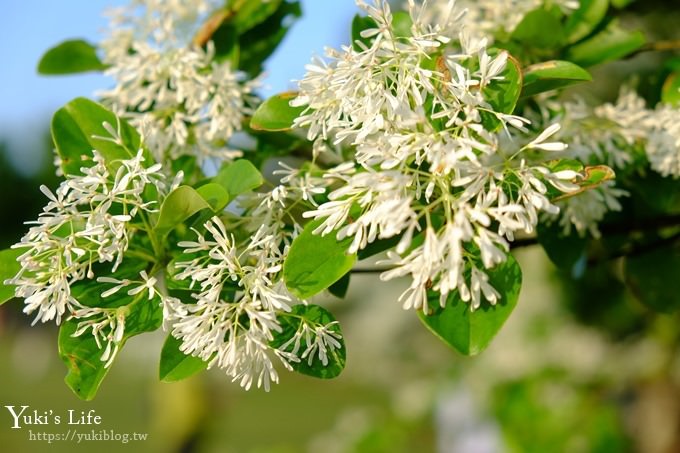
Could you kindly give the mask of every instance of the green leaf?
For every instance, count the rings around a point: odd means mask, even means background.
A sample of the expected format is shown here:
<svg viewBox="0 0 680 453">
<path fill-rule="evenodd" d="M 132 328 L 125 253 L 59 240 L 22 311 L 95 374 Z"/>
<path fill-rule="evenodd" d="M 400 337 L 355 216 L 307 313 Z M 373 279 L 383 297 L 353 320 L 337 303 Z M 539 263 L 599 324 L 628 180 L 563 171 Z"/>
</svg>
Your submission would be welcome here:
<svg viewBox="0 0 680 453">
<path fill-rule="evenodd" d="M 485 99 L 492 107 L 495 112 L 510 114 L 514 112 L 518 100 L 522 89 L 523 79 L 522 73 L 518 62 L 512 55 L 508 55 L 507 64 L 501 74 L 502 79 L 493 81 L 486 86 L 482 91 Z M 501 127 L 501 123 L 496 116 L 483 110 L 481 113 L 483 125 L 489 130 L 495 130 Z"/>
<path fill-rule="evenodd" d="M 638 255 L 625 257 L 625 281 L 627 285 L 638 299 L 653 310 L 664 313 L 671 313 L 680 309 L 680 279 L 678 279 L 678 271 L 680 267 L 680 243 L 676 242 L 673 246 L 660 248 Z"/>
<path fill-rule="evenodd" d="M 526 14 L 522 20 L 511 34 L 511 38 L 530 47 L 541 49 L 555 49 L 560 47 L 565 39 L 563 26 L 559 18 L 542 8 L 538 8 Z"/>
<path fill-rule="evenodd" d="M 282 2 L 276 12 L 268 17 L 265 21 L 252 28 L 238 37 L 238 47 L 240 51 L 238 63 L 238 68 L 246 72 L 253 78 L 262 72 L 262 64 L 276 49 L 288 32 L 292 23 L 292 18 L 298 18 L 303 14 L 298 0 L 293 2 Z"/>
<path fill-rule="evenodd" d="M 159 369 L 159 379 L 164 382 L 176 382 L 187 378 L 207 368 L 208 363 L 196 357 L 183 353 L 179 348 L 182 342 L 169 334 L 164 343 L 161 354 Z"/>
<path fill-rule="evenodd" d="M 102 63 L 97 55 L 95 46 L 83 40 L 67 40 L 48 50 L 42 57 L 38 65 L 38 73 L 45 75 L 60 75 L 104 70 L 107 66 Z"/>
<path fill-rule="evenodd" d="M 294 120 L 305 110 L 306 106 L 296 107 L 290 106 L 290 101 L 297 97 L 297 92 L 286 92 L 272 96 L 260 105 L 251 118 L 250 127 L 255 130 L 268 131 L 286 131 L 292 129 Z"/>
<path fill-rule="evenodd" d="M 611 3 L 615 8 L 622 9 L 636 1 L 634 0 L 611 0 Z"/>
<path fill-rule="evenodd" d="M 14 249 L 11 248 L 0 251 L 0 282 L 2 286 L 0 290 L 0 306 L 14 297 L 15 291 L 15 286 L 11 285 L 5 284 L 5 280 L 11 279 L 15 277 L 21 268 L 20 264 L 16 261 L 18 257 L 25 253 L 26 249 L 22 248 L 18 248 Z"/>
<path fill-rule="evenodd" d="M 328 291 L 333 295 L 338 298 L 343 299 L 346 295 L 349 288 L 351 273 L 352 272 L 348 272 L 337 281 L 330 286 L 329 285 Z"/>
<path fill-rule="evenodd" d="M 105 362 L 100 360 L 103 351 L 97 345 L 93 336 L 87 332 L 79 337 L 71 337 L 77 330 L 78 321 L 74 320 L 68 320 L 63 322 L 59 330 L 58 344 L 59 348 L 59 356 L 66 365 L 68 370 L 65 381 L 69 388 L 80 398 L 84 400 L 91 400 L 95 397 L 101 383 L 111 368 L 104 368 Z"/>
<path fill-rule="evenodd" d="M 340 241 L 336 240 L 336 233 L 332 232 L 324 236 L 311 233 L 321 224 L 321 220 L 308 223 L 301 234 L 293 241 L 288 254 L 284 262 L 283 271 L 284 280 L 291 293 L 304 300 L 327 288 L 337 281 L 351 269 L 356 260 L 356 254 L 348 255 L 346 252 L 354 238 L 348 237 Z"/>
<path fill-rule="evenodd" d="M 222 186 L 227 192 L 231 201 L 239 195 L 255 189 L 259 187 L 264 183 L 264 179 L 256 167 L 250 161 L 243 159 L 239 159 L 222 167 L 218 174 L 213 178 L 213 182 Z"/>
<path fill-rule="evenodd" d="M 226 207 L 230 200 L 230 196 L 226 188 L 219 184 L 215 183 L 208 183 L 197 188 L 196 191 L 210 206 L 210 207 L 213 212 L 220 212 Z"/>
<path fill-rule="evenodd" d="M 312 326 L 326 326 L 335 323 L 328 329 L 342 336 L 339 324 L 331 313 L 317 305 L 309 305 L 299 304 L 293 306 L 290 313 L 285 313 L 277 315 L 283 332 L 277 333 L 270 345 L 275 348 L 279 348 L 292 338 L 304 322 Z M 338 341 L 342 346 L 327 353 L 328 363 L 324 366 L 317 353 L 311 354 L 307 357 L 301 357 L 301 362 L 289 362 L 293 369 L 301 374 L 324 379 L 334 378 L 341 374 L 346 362 L 346 350 L 344 341 L 341 337 Z M 301 339 L 298 355 L 302 355 L 308 346 L 304 334 Z M 285 350 L 290 351 L 293 346 L 289 346 Z"/>
<path fill-rule="evenodd" d="M 620 59 L 634 52 L 644 45 L 646 41 L 644 34 L 639 31 L 630 31 L 622 29 L 617 20 L 612 20 L 605 29 L 584 41 L 574 45 L 567 49 L 565 58 L 579 65 L 587 67 L 606 62 Z"/>
<path fill-rule="evenodd" d="M 615 178 L 615 174 L 612 168 L 605 165 L 597 165 L 593 166 L 585 166 L 581 172 L 581 178 L 571 181 L 581 187 L 577 190 L 566 193 L 562 193 L 554 198 L 553 201 L 558 201 L 575 196 L 587 190 L 596 188 L 605 182 Z"/>
<path fill-rule="evenodd" d="M 69 388 L 80 398 L 84 400 L 93 400 L 103 380 L 111 368 L 104 368 L 105 363 L 100 359 L 104 350 L 99 348 L 89 330 L 78 337 L 71 336 L 77 331 L 78 320 L 70 319 L 62 323 L 59 332 L 58 344 L 60 357 L 65 364 L 68 370 L 65 381 Z M 130 305 L 126 316 L 124 336 L 120 346 L 121 349 L 127 340 L 133 336 L 158 329 L 162 322 L 162 311 L 158 299 L 148 300 L 142 294 L 139 301 Z"/>
<path fill-rule="evenodd" d="M 602 21 L 606 15 L 609 5 L 609 0 L 581 0 L 579 8 L 570 15 L 565 26 L 566 40 L 569 43 L 573 43 L 589 35 Z"/>
<path fill-rule="evenodd" d="M 433 313 L 426 315 L 419 311 L 419 318 L 435 335 L 461 353 L 467 355 L 476 355 L 486 348 L 510 315 L 516 306 L 520 290 L 522 277 L 520 267 L 512 256 L 508 254 L 507 261 L 487 271 L 490 283 L 501 295 L 501 299 L 493 306 L 484 302 L 479 309 L 471 312 L 469 303 L 463 302 L 457 292 L 450 293 L 445 307 L 441 308 L 439 304 L 439 294 L 434 292 L 429 295 L 429 303 Z"/>
<path fill-rule="evenodd" d="M 92 166 L 92 150 L 96 149 L 108 163 L 123 159 L 130 159 L 136 155 L 141 145 L 140 137 L 136 130 L 125 121 L 117 117 L 114 113 L 97 103 L 85 98 L 76 98 L 57 111 L 52 118 L 51 132 L 54 143 L 62 162 L 62 167 L 64 174 L 81 175 L 80 167 Z M 103 123 L 108 123 L 120 136 L 120 144 L 112 142 L 110 133 L 104 128 Z"/>
<path fill-rule="evenodd" d="M 198 191 L 189 186 L 184 185 L 178 187 L 168 195 L 161 206 L 158 221 L 155 227 L 156 233 L 160 236 L 167 234 L 178 225 L 183 222 L 196 213 L 204 209 L 212 209 L 211 205 L 204 199 Z"/>
<path fill-rule="evenodd" d="M 234 12 L 233 17 L 230 22 L 235 25 L 238 34 L 242 34 L 256 26 L 262 23 L 277 11 L 283 0 L 241 0 L 236 2 L 232 2 L 236 7 L 232 7 Z"/>
<path fill-rule="evenodd" d="M 662 96 L 661 98 L 662 102 L 669 104 L 675 107 L 680 106 L 680 73 L 674 72 L 668 76 L 663 85 L 662 90 Z"/>
<path fill-rule="evenodd" d="M 573 277 L 580 277 L 583 269 L 581 265 L 587 258 L 586 250 L 588 243 L 588 238 L 580 236 L 572 230 L 571 234 L 565 235 L 562 228 L 556 220 L 550 224 L 543 222 L 539 223 L 537 227 L 537 237 L 539 242 L 552 262 L 559 268 L 569 271 Z"/>
<path fill-rule="evenodd" d="M 524 70 L 523 79 L 522 97 L 526 97 L 533 96 L 540 93 L 592 80 L 591 75 L 584 69 L 570 62 L 555 60 L 531 65 Z"/>
<path fill-rule="evenodd" d="M 368 29 L 378 28 L 376 23 L 370 16 L 363 16 L 356 14 L 353 19 L 351 26 L 352 45 L 355 51 L 361 51 L 362 47 L 357 42 L 363 43 L 366 47 L 370 47 L 373 38 L 365 38 L 361 36 L 361 32 Z"/>
<path fill-rule="evenodd" d="M 148 263 L 144 261 L 131 259 L 125 259 L 118 268 L 115 273 L 111 273 L 111 267 L 110 263 L 97 263 L 93 265 L 93 270 L 95 278 L 79 280 L 70 285 L 71 295 L 83 305 L 87 307 L 108 308 L 117 308 L 121 306 L 130 304 L 136 298 L 127 294 L 127 290 L 123 289 L 111 296 L 102 298 L 101 293 L 117 285 L 107 283 L 97 282 L 96 277 L 105 276 L 121 280 L 127 279 L 132 280 L 139 280 L 141 271 L 147 269 Z"/>
</svg>

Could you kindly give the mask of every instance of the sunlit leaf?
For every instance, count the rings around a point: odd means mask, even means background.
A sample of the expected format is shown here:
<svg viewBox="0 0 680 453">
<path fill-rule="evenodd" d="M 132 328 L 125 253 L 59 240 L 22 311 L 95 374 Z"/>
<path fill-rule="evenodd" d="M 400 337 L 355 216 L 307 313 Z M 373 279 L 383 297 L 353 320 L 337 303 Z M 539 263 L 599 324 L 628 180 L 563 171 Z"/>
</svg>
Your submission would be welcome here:
<svg viewBox="0 0 680 453">
<path fill-rule="evenodd" d="M 536 64 L 530 66 L 525 69 L 523 75 L 523 80 L 522 97 L 529 97 L 544 92 L 592 80 L 591 75 L 584 69 L 570 62 L 554 60 Z"/>
<path fill-rule="evenodd" d="M 176 382 L 187 378 L 207 368 L 208 363 L 197 357 L 185 354 L 179 348 L 182 341 L 169 334 L 164 343 L 161 354 L 159 369 L 159 379 L 164 382 Z"/>
<path fill-rule="evenodd" d="M 95 46 L 83 40 L 67 40 L 48 50 L 42 57 L 38 65 L 38 73 L 45 75 L 60 75 L 104 70 L 107 66 L 103 64 L 97 55 Z"/>
<path fill-rule="evenodd" d="M 461 300 L 457 291 L 450 293 L 445 307 L 441 308 L 439 304 L 439 294 L 434 292 L 429 293 L 431 314 L 426 315 L 420 310 L 419 315 L 422 322 L 440 339 L 461 353 L 467 355 L 475 355 L 486 349 L 515 308 L 519 295 L 522 279 L 521 269 L 513 257 L 508 254 L 507 261 L 487 271 L 490 284 L 501 294 L 501 298 L 495 305 L 491 305 L 487 302 L 483 302 L 480 308 L 474 311 L 470 311 L 470 304 Z"/>
<path fill-rule="evenodd" d="M 291 312 L 278 315 L 282 331 L 276 334 L 270 345 L 276 348 L 280 348 L 290 340 L 301 328 L 303 322 L 313 326 L 326 326 L 333 323 L 328 329 L 341 337 L 337 340 L 340 344 L 340 348 L 327 349 L 327 362 L 325 366 L 319 356 L 318 350 L 302 357 L 308 348 L 307 337 L 302 335 L 297 355 L 302 359 L 298 362 L 289 362 L 293 369 L 302 374 L 324 379 L 334 378 L 341 374 L 346 362 L 346 350 L 340 327 L 333 315 L 325 309 L 317 305 L 308 305 L 300 304 L 292 307 Z M 287 346 L 284 351 L 291 351 L 294 346 Z"/>
<path fill-rule="evenodd" d="M 284 131 L 292 129 L 294 121 L 306 107 L 294 107 L 290 106 L 290 101 L 297 97 L 297 92 L 287 92 L 272 96 L 260 105 L 254 114 L 250 123 L 250 127 L 255 130 L 272 131 Z"/>
<path fill-rule="evenodd" d="M 609 23 L 607 27 L 598 33 L 587 39 L 567 49 L 566 55 L 566 59 L 585 67 L 591 66 L 609 61 L 614 61 L 622 58 L 632 53 L 642 47 L 645 43 L 646 39 L 643 33 L 639 31 L 629 31 L 622 28 L 616 19 Z"/>
<path fill-rule="evenodd" d="M 347 251 L 353 239 L 351 236 L 340 241 L 336 240 L 335 231 L 323 236 L 311 233 L 322 221 L 314 221 L 307 224 L 302 232 L 293 242 L 284 263 L 283 274 L 286 285 L 291 292 L 301 299 L 306 299 L 327 288 L 337 281 L 351 269 L 356 260 L 356 254 L 348 255 Z"/>
</svg>

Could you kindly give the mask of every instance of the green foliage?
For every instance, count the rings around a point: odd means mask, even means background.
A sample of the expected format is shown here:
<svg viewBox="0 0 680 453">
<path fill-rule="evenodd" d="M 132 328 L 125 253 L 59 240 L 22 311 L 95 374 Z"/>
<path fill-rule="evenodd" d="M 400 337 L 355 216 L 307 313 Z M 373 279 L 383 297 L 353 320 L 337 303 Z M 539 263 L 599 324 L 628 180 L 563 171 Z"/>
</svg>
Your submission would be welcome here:
<svg viewBox="0 0 680 453">
<path fill-rule="evenodd" d="M 294 120 L 301 114 L 305 107 L 292 107 L 289 102 L 297 96 L 297 92 L 287 92 L 272 96 L 260 105 L 254 114 L 250 123 L 250 127 L 255 130 L 268 131 L 286 131 L 292 129 Z"/>
<path fill-rule="evenodd" d="M 262 72 L 262 64 L 275 50 L 288 32 L 290 27 L 290 18 L 300 17 L 302 12 L 298 1 L 291 2 L 279 0 L 270 1 L 258 0 L 236 0 L 229 3 L 227 7 L 214 13 L 194 39 L 194 43 L 204 45 L 209 41 L 214 41 L 217 61 L 230 60 L 234 66 L 247 73 L 251 78 Z"/>
<path fill-rule="evenodd" d="M 668 76 L 663 85 L 662 90 L 662 102 L 669 104 L 675 107 L 680 106 L 680 73 L 674 72 Z"/>
<path fill-rule="evenodd" d="M 579 8 L 573 13 L 569 17 L 565 26 L 566 40 L 570 44 L 578 41 L 587 36 L 596 29 L 605 17 L 608 9 L 609 4 L 609 0 L 581 0 Z"/>
<path fill-rule="evenodd" d="M 115 160 L 128 159 L 136 155 L 141 145 L 140 137 L 137 131 L 124 120 L 119 118 L 112 112 L 100 104 L 85 98 L 76 98 L 57 111 L 52 118 L 51 129 L 52 137 L 57 151 L 61 159 L 61 163 L 64 174 L 81 174 L 80 168 L 92 165 L 92 150 L 96 148 L 105 159 L 107 163 L 115 168 Z M 115 140 L 103 125 L 106 122 L 119 136 L 119 140 Z"/>
<path fill-rule="evenodd" d="M 213 182 L 222 186 L 227 192 L 231 200 L 235 199 L 238 195 L 258 188 L 264 183 L 264 179 L 261 174 L 253 164 L 247 160 L 237 160 L 223 166 L 217 175 L 213 178 Z"/>
<path fill-rule="evenodd" d="M 0 282 L 2 285 L 0 288 L 0 305 L 1 305 L 14 297 L 14 286 L 3 283 L 9 279 L 14 278 L 21 268 L 20 264 L 17 262 L 17 258 L 25 252 L 25 249 L 19 248 L 12 248 L 0 251 Z"/>
<path fill-rule="evenodd" d="M 273 347 L 280 348 L 295 336 L 305 323 L 309 326 L 327 326 L 333 322 L 329 330 L 341 336 L 338 340 L 341 346 L 327 352 L 328 363 L 324 365 L 317 352 L 312 351 L 309 355 L 302 354 L 310 346 L 307 342 L 309 337 L 301 335 L 299 346 L 300 361 L 289 363 L 296 372 L 306 375 L 323 379 L 330 379 L 339 376 L 345 366 L 346 360 L 346 350 L 339 325 L 331 313 L 322 307 L 315 305 L 298 304 L 292 307 L 291 312 L 280 316 L 282 332 L 276 334 L 274 339 L 271 343 Z M 293 347 L 286 347 L 287 351 Z"/>
<path fill-rule="evenodd" d="M 522 97 L 529 97 L 544 92 L 566 87 L 575 84 L 592 80 L 591 75 L 584 69 L 579 66 L 567 61 L 561 61 L 555 60 L 534 64 L 524 69 L 523 77 Z"/>
<path fill-rule="evenodd" d="M 208 363 L 197 357 L 185 354 L 179 348 L 182 342 L 171 335 L 168 335 L 164 343 L 161 353 L 159 369 L 159 379 L 164 382 L 176 382 L 190 377 L 207 368 Z"/>
<path fill-rule="evenodd" d="M 513 452 L 526 452 L 535 453 L 553 451 L 557 445 L 563 448 L 571 445 L 580 450 L 595 453 L 626 452 L 631 451 L 630 442 L 624 434 L 625 425 L 618 412 L 618 402 L 600 386 L 588 386 L 571 381 L 565 372 L 547 371 L 519 380 L 515 380 L 498 386 L 489 398 L 507 444 L 507 450 Z M 526 429 L 528 423 L 533 427 L 530 431 Z"/>
<path fill-rule="evenodd" d="M 252 28 L 244 32 L 239 35 L 239 58 L 238 67 L 253 77 L 262 72 L 262 64 L 277 48 L 289 31 L 291 24 L 290 18 L 299 18 L 302 14 L 301 8 L 299 2 L 287 2 L 280 2 L 277 9 L 263 21 Z"/>
<path fill-rule="evenodd" d="M 493 108 L 497 112 L 508 114 L 513 113 L 517 104 L 522 89 L 523 81 L 522 72 L 518 61 L 510 55 L 508 55 L 507 65 L 501 73 L 502 79 L 491 83 L 483 88 L 483 94 L 485 99 Z M 496 130 L 501 127 L 501 123 L 493 114 L 486 112 L 482 112 L 482 119 L 484 126 L 491 130 Z"/>
<path fill-rule="evenodd" d="M 65 41 L 47 51 L 40 60 L 37 69 L 40 74 L 47 75 L 58 75 L 79 73 L 93 71 L 102 71 L 107 67 L 102 63 L 97 55 L 95 46 L 83 40 L 78 39 Z"/>
<path fill-rule="evenodd" d="M 221 185 L 216 183 L 208 183 L 197 188 L 196 191 L 208 204 L 213 212 L 220 212 L 226 207 L 230 200 L 229 192 Z"/>
<path fill-rule="evenodd" d="M 328 291 L 333 295 L 341 299 L 345 297 L 349 288 L 350 281 L 351 277 L 351 273 L 349 272 L 342 277 L 330 286 L 329 285 Z"/>
<path fill-rule="evenodd" d="M 377 26 L 376 22 L 371 18 L 367 16 L 356 14 L 352 20 L 351 29 L 352 47 L 357 51 L 361 51 L 362 47 L 356 42 L 363 43 L 366 47 L 370 46 L 372 39 L 370 38 L 366 38 L 361 36 L 361 32 L 368 29 L 376 28 Z"/>
<path fill-rule="evenodd" d="M 537 227 L 537 236 L 539 242 L 552 262 L 559 268 L 571 272 L 573 276 L 577 276 L 585 270 L 585 261 L 587 258 L 587 252 L 588 238 L 579 236 L 576 232 L 572 230 L 571 234 L 565 235 L 561 227 L 556 221 L 550 224 L 539 223 Z"/>
<path fill-rule="evenodd" d="M 73 336 L 78 326 L 78 320 L 67 320 L 61 324 L 58 342 L 60 357 L 65 364 L 68 370 L 65 381 L 69 388 L 80 398 L 86 400 L 93 400 L 103 380 L 110 370 L 101 359 L 103 351 L 97 344 L 94 337 L 88 332 L 77 337 Z M 162 311 L 158 299 L 146 300 L 146 293 L 141 293 L 135 300 L 125 307 L 120 307 L 119 310 L 125 310 L 126 314 L 125 325 L 125 331 L 120 349 L 129 338 L 142 333 L 157 330 L 162 322 Z"/>
<path fill-rule="evenodd" d="M 585 67 L 592 66 L 606 62 L 620 59 L 629 55 L 639 49 L 646 43 L 646 39 L 643 33 L 639 31 L 629 31 L 622 28 L 617 20 L 612 20 L 605 28 L 591 37 L 574 45 L 566 50 L 566 59 Z"/>
<path fill-rule="evenodd" d="M 627 257 L 625 261 L 625 280 L 627 285 L 638 299 L 647 306 L 662 313 L 672 313 L 680 309 L 680 282 L 678 278 L 678 272 L 680 268 L 680 244 L 676 243 L 668 247 L 659 247 L 637 255 Z"/>
<path fill-rule="evenodd" d="M 419 317 L 428 329 L 444 342 L 463 354 L 468 355 L 475 355 L 486 349 L 514 309 L 517 303 L 521 286 L 522 277 L 520 267 L 512 255 L 508 255 L 507 260 L 503 263 L 488 271 L 490 284 L 501 294 L 501 298 L 495 305 L 485 304 L 475 311 L 471 311 L 469 303 L 462 301 L 458 292 L 450 293 L 445 307 L 440 307 L 438 294 L 431 293 L 429 299 L 430 314 L 419 313 Z"/>
<path fill-rule="evenodd" d="M 538 8 L 528 13 L 517 26 L 511 35 L 511 39 L 521 44 L 530 48 L 545 49 L 553 49 L 558 47 L 565 41 L 565 30 L 559 18 L 551 12 L 543 8 Z"/>
<path fill-rule="evenodd" d="M 320 225 L 320 221 L 308 222 L 301 234 L 293 242 L 284 263 L 283 274 L 286 285 L 293 294 L 304 300 L 327 288 L 343 277 L 352 267 L 356 260 L 356 254 L 348 255 L 346 251 L 354 238 L 350 237 L 338 241 L 334 232 L 324 235 L 312 233 Z"/>
<path fill-rule="evenodd" d="M 195 189 L 189 186 L 183 185 L 175 189 L 166 197 L 161 206 L 158 221 L 155 227 L 156 233 L 160 236 L 167 235 L 170 231 L 196 213 L 204 209 L 212 209 L 211 204 Z"/>
</svg>

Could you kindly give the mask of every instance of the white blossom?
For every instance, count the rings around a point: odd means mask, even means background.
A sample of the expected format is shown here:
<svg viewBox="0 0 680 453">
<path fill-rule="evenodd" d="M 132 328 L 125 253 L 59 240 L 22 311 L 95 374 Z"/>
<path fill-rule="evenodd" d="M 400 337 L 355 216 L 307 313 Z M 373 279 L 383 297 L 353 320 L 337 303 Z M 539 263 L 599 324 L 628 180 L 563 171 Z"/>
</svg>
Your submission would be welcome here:
<svg viewBox="0 0 680 453">
<path fill-rule="evenodd" d="M 40 188 L 49 200 L 43 211 L 25 236 L 13 248 L 27 249 L 18 259 L 22 270 L 6 283 L 16 285 L 15 296 L 25 298 L 24 312 L 28 314 L 38 311 L 34 323 L 55 320 L 58 325 L 64 314 L 81 308 L 79 301 L 71 295 L 71 285 L 77 281 L 94 277 L 92 267 L 94 263 L 113 262 L 113 272 L 120 265 L 134 230 L 131 226 L 140 212 L 151 212 L 158 207 L 144 199 L 144 190 L 148 184 L 155 185 L 162 194 L 166 189 L 157 165 L 144 167 L 144 153 L 141 149 L 134 158 L 116 162 L 116 167 L 104 161 L 103 157 L 95 150 L 93 154 L 93 166 L 81 168 L 81 175 L 67 175 L 66 179 L 54 193 L 44 186 Z M 118 168 L 113 175 L 110 168 Z"/>
</svg>

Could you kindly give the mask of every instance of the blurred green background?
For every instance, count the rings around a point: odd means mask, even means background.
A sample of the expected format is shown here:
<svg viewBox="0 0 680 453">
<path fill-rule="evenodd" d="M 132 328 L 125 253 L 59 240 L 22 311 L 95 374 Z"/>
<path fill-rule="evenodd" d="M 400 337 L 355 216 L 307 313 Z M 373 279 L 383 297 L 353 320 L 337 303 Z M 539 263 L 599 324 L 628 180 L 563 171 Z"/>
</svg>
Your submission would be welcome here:
<svg viewBox="0 0 680 453">
<path fill-rule="evenodd" d="M 516 254 L 525 275 L 519 306 L 489 349 L 477 357 L 463 358 L 429 334 L 412 312 L 404 312 L 396 300 L 406 282 L 376 284 L 376 275 L 353 275 L 347 299 L 319 298 L 316 302 L 330 308 L 342 325 L 348 348 L 347 368 L 339 379 L 326 382 L 281 371 L 281 382 L 268 393 L 257 390 L 246 392 L 216 369 L 176 384 L 157 383 L 158 354 L 163 340 L 162 332 L 133 338 L 124 348 L 94 402 L 80 402 L 61 381 L 66 372 L 56 353 L 57 328 L 48 325 L 29 328 L 31 319 L 22 314 L 19 300 L 0 308 L 0 403 L 60 414 L 93 409 L 102 419 L 102 425 L 78 428 L 81 433 L 104 430 L 120 433 L 148 433 L 146 442 L 29 442 L 29 430 L 51 433 L 67 432 L 67 425 L 28 426 L 15 431 L 9 411 L 0 407 L 0 451 L 15 452 L 63 451 L 224 452 L 444 452 L 448 453 L 523 452 L 621 452 L 670 453 L 680 451 L 680 376 L 678 315 L 651 314 L 624 289 L 619 261 L 602 262 L 578 280 L 556 270 L 538 246 L 519 249 Z M 61 39 L 94 32 L 101 2 L 67 2 L 62 11 L 34 9 L 46 2 L 28 1 L 20 7 L 13 1 L 3 20 L 3 43 L 28 24 L 45 22 L 46 30 L 60 29 L 61 36 L 46 33 L 22 43 L 38 51 L 2 46 L 11 69 L 3 78 L 5 104 L 0 115 L 0 212 L 4 212 L 0 240 L 3 248 L 18 240 L 24 229 L 22 222 L 36 217 L 44 202 L 37 185 L 55 186 L 48 129 L 50 112 L 75 95 L 87 95 L 108 82 L 101 78 L 50 79 L 37 82 L 32 72 L 41 51 Z M 290 78 L 298 76 L 311 53 L 308 42 L 333 45 L 343 42 L 354 8 L 350 0 L 312 1 L 303 2 L 308 15 L 322 14 L 335 20 L 297 24 L 270 66 L 272 91 L 284 90 Z M 660 11 L 627 18 L 654 35 L 668 38 L 680 18 Z M 655 64 L 646 54 L 623 66 L 600 68 L 595 78 L 607 80 L 613 98 L 626 74 Z M 89 5 L 78 17 L 76 4 Z M 294 50 L 301 59 L 299 64 L 289 56 Z M 38 86 L 46 93 L 41 104 Z"/>
</svg>

